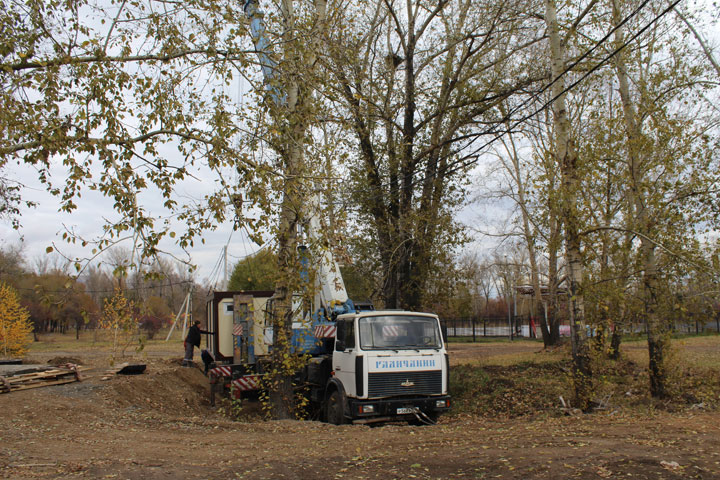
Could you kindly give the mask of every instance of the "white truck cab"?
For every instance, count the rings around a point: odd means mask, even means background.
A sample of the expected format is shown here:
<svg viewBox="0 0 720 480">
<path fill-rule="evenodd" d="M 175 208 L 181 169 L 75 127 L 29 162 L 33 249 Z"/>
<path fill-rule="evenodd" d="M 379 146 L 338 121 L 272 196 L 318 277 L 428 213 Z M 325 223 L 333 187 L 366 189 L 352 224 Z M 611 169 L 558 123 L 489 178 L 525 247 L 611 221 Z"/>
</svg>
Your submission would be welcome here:
<svg viewBox="0 0 720 480">
<path fill-rule="evenodd" d="M 388 310 L 345 314 L 337 317 L 335 347 L 332 356 L 332 369 L 326 392 L 326 413 L 328 421 L 335 423 L 350 421 L 357 423 L 367 423 L 399 418 L 434 421 L 440 412 L 450 408 L 450 398 L 448 394 L 448 358 L 442 336 L 438 317 L 434 314 Z"/>
</svg>

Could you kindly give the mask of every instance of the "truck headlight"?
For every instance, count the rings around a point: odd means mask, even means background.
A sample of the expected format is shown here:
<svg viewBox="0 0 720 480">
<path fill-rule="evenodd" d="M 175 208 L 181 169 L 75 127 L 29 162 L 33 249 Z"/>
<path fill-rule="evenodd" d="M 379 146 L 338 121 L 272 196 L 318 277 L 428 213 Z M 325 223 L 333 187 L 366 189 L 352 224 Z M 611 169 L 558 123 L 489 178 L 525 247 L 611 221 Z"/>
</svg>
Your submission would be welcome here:
<svg viewBox="0 0 720 480">
<path fill-rule="evenodd" d="M 375 410 L 374 405 L 363 405 L 358 409 L 360 410 L 359 413 L 364 414 L 376 413 L 375 412 Z"/>
<path fill-rule="evenodd" d="M 438 408 L 444 408 L 449 407 L 449 401 L 445 399 L 441 400 L 436 400 L 435 407 Z"/>
</svg>

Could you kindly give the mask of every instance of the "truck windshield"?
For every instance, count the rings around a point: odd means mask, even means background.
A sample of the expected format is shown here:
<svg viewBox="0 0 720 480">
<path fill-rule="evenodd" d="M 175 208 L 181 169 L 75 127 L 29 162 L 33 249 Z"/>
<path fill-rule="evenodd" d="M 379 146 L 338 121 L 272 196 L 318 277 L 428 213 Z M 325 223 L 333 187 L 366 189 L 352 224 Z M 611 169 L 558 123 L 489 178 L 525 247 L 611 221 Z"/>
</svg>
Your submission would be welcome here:
<svg viewBox="0 0 720 480">
<path fill-rule="evenodd" d="M 359 323 L 360 344 L 362 349 L 389 349 L 393 350 L 406 349 L 441 348 L 441 338 L 437 319 L 429 317 L 398 316 L 376 316 L 360 318 Z"/>
</svg>

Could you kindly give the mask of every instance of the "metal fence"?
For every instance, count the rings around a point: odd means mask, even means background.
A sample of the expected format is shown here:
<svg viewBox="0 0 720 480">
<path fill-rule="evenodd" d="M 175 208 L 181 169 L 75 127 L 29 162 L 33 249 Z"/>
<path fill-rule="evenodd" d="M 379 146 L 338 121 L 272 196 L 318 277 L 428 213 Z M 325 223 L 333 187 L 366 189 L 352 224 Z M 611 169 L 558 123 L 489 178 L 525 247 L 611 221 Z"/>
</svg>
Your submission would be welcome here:
<svg viewBox="0 0 720 480">
<path fill-rule="evenodd" d="M 462 338 L 469 341 L 475 341 L 479 338 L 490 337 L 500 337 L 541 338 L 539 321 L 525 314 L 524 316 L 499 316 L 477 317 L 447 318 L 441 320 L 442 327 L 447 338 Z M 674 329 L 674 334 L 720 333 L 720 318 L 714 318 L 705 320 L 689 321 L 685 319 L 675 322 Z M 644 325 L 634 324 L 626 328 L 626 333 L 642 334 L 646 331 Z M 566 324 L 560 324 L 560 336 L 570 336 L 570 326 Z M 593 331 L 589 328 L 587 336 L 593 336 Z"/>
<path fill-rule="evenodd" d="M 450 318 L 442 319 L 443 328 L 449 338 L 463 338 L 474 341 L 478 338 L 485 337 L 512 337 L 539 338 L 541 334 L 538 321 L 526 315 L 505 317 L 499 316 L 478 317 Z M 568 325 L 561 325 L 560 336 L 569 335 L 570 331 Z"/>
<path fill-rule="evenodd" d="M 687 319 L 675 323 L 675 333 L 682 334 L 696 334 L 712 332 L 720 333 L 720 316 L 713 319 L 705 319 L 705 321 L 700 319 L 687 321 Z"/>
</svg>

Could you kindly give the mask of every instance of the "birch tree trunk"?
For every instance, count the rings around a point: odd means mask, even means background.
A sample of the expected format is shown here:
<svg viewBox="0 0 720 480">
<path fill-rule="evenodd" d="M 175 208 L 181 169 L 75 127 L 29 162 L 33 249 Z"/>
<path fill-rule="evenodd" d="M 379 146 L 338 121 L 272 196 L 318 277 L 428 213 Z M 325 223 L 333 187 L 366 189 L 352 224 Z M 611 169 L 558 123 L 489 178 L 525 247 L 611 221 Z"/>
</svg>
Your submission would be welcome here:
<svg viewBox="0 0 720 480">
<path fill-rule="evenodd" d="M 558 300 L 559 273 L 558 272 L 558 254 L 561 248 L 561 227 L 560 222 L 555 213 L 551 212 L 551 216 L 549 224 L 548 253 L 548 300 L 545 302 L 547 319 L 547 336 L 549 345 L 558 345 L 560 337 L 559 331 Z M 553 205 L 549 208 L 555 208 Z"/>
<path fill-rule="evenodd" d="M 313 88 L 310 78 L 315 63 L 319 32 L 315 31 L 310 34 L 312 41 L 302 44 L 298 43 L 304 36 L 298 34 L 293 0 L 282 0 L 280 7 L 283 29 L 281 37 L 283 41 L 283 65 L 278 70 L 278 77 L 265 80 L 276 80 L 281 89 L 275 91 L 275 85 L 269 85 L 277 98 L 270 104 L 271 116 L 278 132 L 278 153 L 281 159 L 284 177 L 282 184 L 282 197 L 276 237 L 278 244 L 277 262 L 279 274 L 272 303 L 273 346 L 268 374 L 269 415 L 275 419 L 293 418 L 296 408 L 296 401 L 291 378 L 302 365 L 302 359 L 292 353 L 293 293 L 303 288 L 299 279 L 300 264 L 297 252 L 298 242 L 298 226 L 304 215 L 305 186 L 302 181 L 305 170 L 304 149 L 307 133 L 312 117 L 310 105 Z M 326 0 L 315 0 L 316 28 L 323 28 L 326 14 Z"/>
<path fill-rule="evenodd" d="M 568 270 L 570 317 L 572 333 L 573 379 L 575 396 L 574 402 L 577 407 L 584 411 L 591 409 L 590 397 L 592 392 L 592 375 L 585 323 L 584 307 L 582 285 L 583 268 L 579 229 L 579 217 L 577 208 L 579 183 L 578 174 L 578 155 L 571 133 L 564 92 L 565 84 L 562 75 L 564 70 L 565 62 L 564 46 L 560 37 L 555 0 L 545 0 L 546 12 L 545 17 L 550 44 L 552 78 L 554 82 L 552 86 L 553 102 L 553 119 L 555 131 L 555 146 L 557 160 L 560 164 L 562 180 L 561 206 L 562 218 L 565 229 L 565 252 Z"/>
<path fill-rule="evenodd" d="M 642 279 L 642 294 L 649 353 L 649 373 L 651 394 L 655 397 L 665 397 L 667 393 L 667 374 L 665 362 L 665 355 L 669 347 L 669 330 L 658 314 L 658 269 L 655 249 L 657 245 L 648 239 L 652 229 L 652 221 L 643 190 L 644 177 L 641 159 L 643 139 L 637 113 L 630 95 L 629 80 L 623 52 L 620 52 L 614 59 L 616 73 L 622 105 L 627 139 L 627 146 L 629 158 L 629 184 L 628 201 L 634 209 L 634 229 L 640 234 L 640 261 L 643 270 Z M 620 12 L 617 0 L 613 0 L 613 25 L 617 26 L 620 21 Z M 619 27 L 615 33 L 614 40 L 616 47 L 624 43 L 623 28 Z"/>
<path fill-rule="evenodd" d="M 519 157 L 513 136 L 509 135 L 509 145 L 505 146 L 511 162 L 510 173 L 517 187 L 516 200 L 521 212 L 523 236 L 526 245 L 530 267 L 530 278 L 533 291 L 531 306 L 532 315 L 540 318 L 541 333 L 545 347 L 552 346 L 550 331 L 544 314 L 543 303 L 535 243 L 535 235 L 530 224 L 530 215 L 528 209 L 525 184 L 522 174 Z"/>
</svg>

